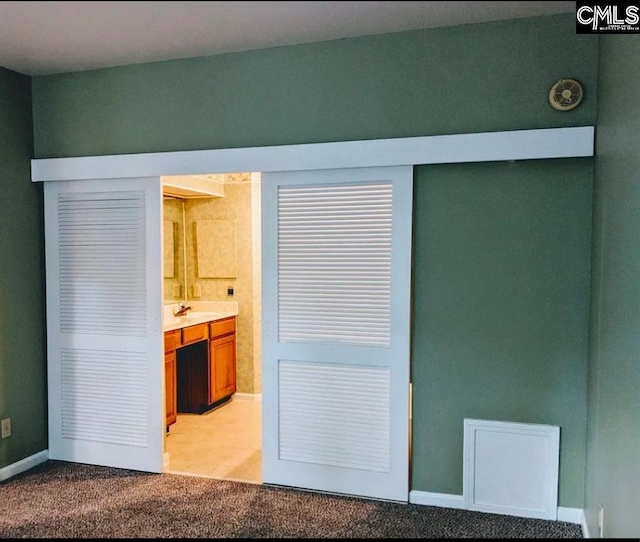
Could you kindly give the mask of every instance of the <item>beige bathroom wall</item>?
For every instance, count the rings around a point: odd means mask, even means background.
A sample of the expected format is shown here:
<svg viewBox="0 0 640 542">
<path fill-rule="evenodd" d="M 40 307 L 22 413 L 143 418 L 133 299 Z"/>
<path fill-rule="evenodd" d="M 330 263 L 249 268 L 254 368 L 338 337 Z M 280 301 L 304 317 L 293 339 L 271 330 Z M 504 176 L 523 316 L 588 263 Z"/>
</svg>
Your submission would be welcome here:
<svg viewBox="0 0 640 542">
<path fill-rule="evenodd" d="M 188 299 L 204 301 L 234 301 L 238 303 L 237 330 L 237 391 L 243 393 L 259 393 L 260 365 L 260 351 L 256 352 L 256 323 L 254 302 L 255 268 L 254 232 L 256 203 L 250 172 L 224 175 L 224 197 L 220 198 L 185 200 L 186 218 L 187 268 Z M 237 225 L 237 276 L 233 278 L 205 278 L 197 276 L 197 262 L 209 259 L 213 262 L 217 258 L 223 257 L 216 247 L 196 239 L 196 220 L 235 220 Z M 227 296 L 227 287 L 234 287 L 234 296 Z M 198 248 L 206 247 L 206 253 L 197 253 Z M 256 373 L 258 377 L 258 386 L 256 389 Z M 259 199 L 256 207 L 259 211 Z"/>
<path fill-rule="evenodd" d="M 172 278 L 164 278 L 164 301 L 180 301 L 186 298 L 184 290 L 184 274 L 183 233 L 183 205 L 182 200 L 167 197 L 163 197 L 163 220 L 174 223 L 175 238 L 174 239 L 174 251 L 173 255 L 175 274 Z M 165 254 L 165 260 L 162 264 L 169 265 L 166 258 L 170 255 Z M 176 288 L 174 293 L 174 287 Z"/>
</svg>

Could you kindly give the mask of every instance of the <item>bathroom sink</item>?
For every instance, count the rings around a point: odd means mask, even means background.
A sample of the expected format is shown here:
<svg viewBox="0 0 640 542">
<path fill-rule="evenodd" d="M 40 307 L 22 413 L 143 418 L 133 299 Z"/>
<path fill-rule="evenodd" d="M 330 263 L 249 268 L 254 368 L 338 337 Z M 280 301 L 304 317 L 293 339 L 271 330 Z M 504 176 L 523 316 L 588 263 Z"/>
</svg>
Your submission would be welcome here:
<svg viewBox="0 0 640 542">
<path fill-rule="evenodd" d="M 190 312 L 183 316 L 172 316 L 165 319 L 163 323 L 165 328 L 170 327 L 174 327 L 176 328 L 189 326 L 233 316 L 236 313 L 216 312 Z"/>
<path fill-rule="evenodd" d="M 204 320 L 202 316 L 196 315 L 186 315 L 184 316 L 175 316 L 165 320 L 164 324 L 180 324 L 197 323 Z"/>
<path fill-rule="evenodd" d="M 181 322 L 191 324 L 191 323 L 195 324 L 203 322 L 208 320 L 208 318 L 201 315 L 200 316 L 196 315 L 191 315 L 187 316 L 183 316 L 178 318 L 178 321 Z"/>
<path fill-rule="evenodd" d="M 186 315 L 179 318 L 183 321 L 197 321 L 197 322 L 217 319 L 220 317 L 220 313 L 206 312 L 191 312 Z"/>
</svg>

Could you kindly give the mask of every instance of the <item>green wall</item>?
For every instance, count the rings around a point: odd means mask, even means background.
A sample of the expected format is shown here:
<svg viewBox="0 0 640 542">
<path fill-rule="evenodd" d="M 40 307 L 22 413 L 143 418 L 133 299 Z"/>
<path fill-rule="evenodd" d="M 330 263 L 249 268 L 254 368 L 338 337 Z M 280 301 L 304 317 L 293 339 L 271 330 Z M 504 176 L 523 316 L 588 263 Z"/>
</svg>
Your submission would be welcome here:
<svg viewBox="0 0 640 542">
<path fill-rule="evenodd" d="M 463 418 L 473 418 L 558 425 L 561 431 L 560 506 L 583 507 L 586 424 L 589 279 L 591 227 L 592 159 L 576 159 L 472 164 L 455 164 L 417 167 L 415 176 L 412 350 L 412 378 L 414 389 L 412 489 L 462 495 L 463 447 Z"/>
<path fill-rule="evenodd" d="M 35 151 L 38 158 L 222 148 L 587 125 L 595 125 L 597 42 L 594 36 L 576 36 L 573 14 L 399 33 L 191 59 L 33 78 Z M 417 233 L 436 225 L 442 237 L 426 236 L 433 243 L 450 240 L 442 260 L 428 260 L 429 265 L 444 265 L 445 257 L 477 259 L 477 267 L 457 268 L 457 277 L 468 296 L 449 308 L 439 292 L 440 276 L 425 272 L 420 262 L 425 256 L 424 234 L 417 235 L 414 302 L 416 316 L 412 366 L 416 379 L 413 490 L 460 493 L 462 416 L 487 416 L 562 425 L 561 505 L 583 506 L 587 332 L 585 290 L 589 254 L 588 219 L 592 173 L 589 161 L 508 164 L 418 169 L 415 225 Z M 586 91 L 581 107 L 566 113 L 553 110 L 546 101 L 550 85 L 563 76 L 583 81 Z M 429 208 L 429 192 L 445 201 L 457 201 L 464 211 L 454 225 L 447 223 L 447 213 Z M 441 307 L 449 320 L 424 322 L 432 305 Z M 449 344 L 425 342 L 420 335 L 428 331 L 446 336 Z M 478 229 L 483 235 L 476 244 L 470 244 L 463 227 Z M 454 374 L 448 362 L 456 352 L 455 366 L 473 371 Z M 498 214 L 481 221 L 485 207 Z M 481 396 L 476 395 L 478 379 L 484 386 Z M 524 216 L 514 216 L 513 208 L 520 208 Z M 513 250 L 513 262 L 502 250 Z M 544 200 L 545 190 L 554 196 Z"/>
<path fill-rule="evenodd" d="M 31 83 L 29 77 L 0 68 L 0 187 L 4 198 L 0 217 L 0 253 L 2 261 L 0 268 L 0 418 L 11 417 L 13 436 L 0 441 L 0 468 L 4 467 L 47 448 L 44 306 L 44 268 L 42 187 L 30 182 L 30 161 L 33 156 L 31 101 Z"/>
<path fill-rule="evenodd" d="M 380 35 L 255 51 L 34 78 L 35 150 L 38 158 L 256 146 L 585 125 L 595 125 L 596 60 L 597 43 L 593 36 L 576 36 L 573 14 Z M 557 112 L 548 105 L 547 94 L 552 84 L 561 77 L 576 77 L 587 86 L 583 105 L 570 113 Z"/>
<path fill-rule="evenodd" d="M 594 228 L 591 336 L 589 369 L 589 426 L 587 448 L 586 512 L 591 536 L 598 536 L 598 515 L 600 504 L 604 506 L 604 534 L 606 538 L 640 537 L 640 380 L 640 48 L 640 39 L 633 35 L 613 36 L 600 36 L 599 78 L 594 205 Z"/>
</svg>

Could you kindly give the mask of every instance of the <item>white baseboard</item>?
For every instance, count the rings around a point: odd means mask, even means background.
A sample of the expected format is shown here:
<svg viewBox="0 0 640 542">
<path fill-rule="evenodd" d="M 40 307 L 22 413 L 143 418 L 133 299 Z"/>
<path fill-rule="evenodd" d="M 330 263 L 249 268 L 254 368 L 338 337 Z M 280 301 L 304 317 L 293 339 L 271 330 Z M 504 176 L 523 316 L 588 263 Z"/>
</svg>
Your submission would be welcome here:
<svg viewBox="0 0 640 542">
<path fill-rule="evenodd" d="M 583 537 L 586 538 L 591 538 L 590 532 L 589 530 L 585 512 L 583 511 L 582 515 L 582 519 L 581 526 L 582 524 Z"/>
<path fill-rule="evenodd" d="M 561 521 L 581 525 L 583 521 L 584 514 L 583 509 L 562 507 L 557 507 L 557 521 Z"/>
<path fill-rule="evenodd" d="M 49 451 L 47 449 L 0 469 L 0 482 L 8 479 L 14 476 L 30 469 L 48 460 L 49 458 Z"/>
<path fill-rule="evenodd" d="M 443 494 L 416 490 L 411 490 L 409 494 L 409 502 L 412 504 L 433 506 L 446 508 L 461 509 L 466 509 L 464 498 L 462 495 Z M 563 507 L 557 507 L 557 520 L 577 524 L 582 526 L 584 537 L 589 539 L 589 534 L 583 509 Z"/>
<path fill-rule="evenodd" d="M 455 495 L 435 493 L 415 490 L 411 490 L 409 494 L 409 502 L 413 504 L 435 506 L 439 507 L 459 509 L 465 509 L 464 499 L 462 495 Z"/>
<path fill-rule="evenodd" d="M 234 400 L 251 401 L 258 402 L 262 400 L 262 393 L 258 394 L 240 393 L 237 392 L 232 396 Z"/>
</svg>

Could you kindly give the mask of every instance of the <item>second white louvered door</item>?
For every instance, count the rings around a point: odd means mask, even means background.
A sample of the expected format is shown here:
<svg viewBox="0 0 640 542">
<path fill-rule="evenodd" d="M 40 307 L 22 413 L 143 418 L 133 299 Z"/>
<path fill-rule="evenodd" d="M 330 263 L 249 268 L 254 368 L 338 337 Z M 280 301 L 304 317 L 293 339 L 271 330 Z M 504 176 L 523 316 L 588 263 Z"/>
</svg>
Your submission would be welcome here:
<svg viewBox="0 0 640 542">
<path fill-rule="evenodd" d="M 53 459 L 155 472 L 162 471 L 164 427 L 163 396 L 161 245 L 161 186 L 159 178 L 50 182 L 44 184 L 47 297 L 47 344 L 49 456 Z"/>
<path fill-rule="evenodd" d="M 263 274 L 263 482 L 273 484 L 400 501 L 408 501 L 409 413 L 409 363 L 412 204 L 413 167 L 397 167 L 266 173 L 262 174 Z"/>
</svg>

